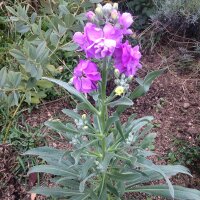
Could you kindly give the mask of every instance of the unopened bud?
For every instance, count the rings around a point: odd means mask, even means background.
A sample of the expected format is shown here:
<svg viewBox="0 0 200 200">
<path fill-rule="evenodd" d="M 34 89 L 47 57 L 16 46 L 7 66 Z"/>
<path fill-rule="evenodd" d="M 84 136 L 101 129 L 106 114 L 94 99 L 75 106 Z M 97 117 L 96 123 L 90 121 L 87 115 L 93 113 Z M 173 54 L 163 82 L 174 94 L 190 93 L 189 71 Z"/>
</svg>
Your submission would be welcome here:
<svg viewBox="0 0 200 200">
<path fill-rule="evenodd" d="M 126 77 L 125 74 L 122 74 L 121 77 L 123 79 L 127 78 Z"/>
<path fill-rule="evenodd" d="M 68 84 L 72 85 L 73 83 L 73 77 L 69 80 Z"/>
<path fill-rule="evenodd" d="M 113 8 L 111 4 L 110 3 L 106 3 L 103 7 L 103 13 L 106 15 L 110 14 L 110 12 L 111 12 Z"/>
<path fill-rule="evenodd" d="M 59 72 L 63 72 L 64 71 L 64 67 L 63 66 L 59 66 L 58 69 Z"/>
<path fill-rule="evenodd" d="M 128 80 L 129 82 L 133 80 L 133 76 L 131 74 L 128 78 Z"/>
<path fill-rule="evenodd" d="M 83 120 L 85 120 L 87 116 L 85 115 L 87 114 L 83 114 L 82 117 Z"/>
<path fill-rule="evenodd" d="M 99 165 L 99 161 L 95 161 L 95 164 L 98 165 Z"/>
<path fill-rule="evenodd" d="M 113 5 L 113 9 L 119 10 L 118 9 L 118 3 L 114 3 Z"/>
<path fill-rule="evenodd" d="M 93 22 L 95 18 L 95 13 L 91 11 L 90 11 L 86 13 L 86 18 L 87 16 L 88 21 Z"/>
<path fill-rule="evenodd" d="M 117 10 L 113 10 L 111 13 L 111 17 L 113 21 L 114 19 L 114 21 L 118 19 L 118 14 Z"/>
<path fill-rule="evenodd" d="M 103 12 L 102 7 L 98 6 L 95 10 L 96 15 L 99 17 L 103 17 Z"/>
<path fill-rule="evenodd" d="M 115 77 L 118 78 L 120 74 L 120 73 L 118 69 L 115 69 L 114 72 Z"/>
</svg>

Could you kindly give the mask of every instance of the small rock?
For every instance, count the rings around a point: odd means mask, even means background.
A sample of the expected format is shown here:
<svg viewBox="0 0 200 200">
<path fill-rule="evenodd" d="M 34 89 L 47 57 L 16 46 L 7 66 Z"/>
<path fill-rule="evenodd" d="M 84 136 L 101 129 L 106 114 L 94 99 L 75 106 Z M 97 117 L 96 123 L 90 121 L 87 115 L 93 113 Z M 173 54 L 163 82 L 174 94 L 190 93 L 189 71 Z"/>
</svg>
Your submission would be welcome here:
<svg viewBox="0 0 200 200">
<path fill-rule="evenodd" d="M 190 105 L 189 103 L 185 103 L 184 102 L 183 107 L 187 109 L 188 107 L 189 109 Z"/>
</svg>

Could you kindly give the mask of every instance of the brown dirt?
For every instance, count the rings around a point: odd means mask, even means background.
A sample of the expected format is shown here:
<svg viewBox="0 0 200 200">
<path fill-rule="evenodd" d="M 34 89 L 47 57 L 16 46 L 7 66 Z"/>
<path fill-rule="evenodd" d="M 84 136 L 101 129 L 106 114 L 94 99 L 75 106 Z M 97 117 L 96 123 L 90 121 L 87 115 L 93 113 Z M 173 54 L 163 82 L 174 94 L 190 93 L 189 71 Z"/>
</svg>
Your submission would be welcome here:
<svg viewBox="0 0 200 200">
<path fill-rule="evenodd" d="M 155 81 L 147 95 L 135 101 L 133 107 L 126 112 L 123 117 L 124 121 L 133 113 L 138 113 L 139 116 L 151 115 L 155 117 L 154 123 L 156 124 L 156 128 L 153 130 L 157 132 L 157 136 L 155 146 L 155 151 L 159 157 L 153 158 L 156 163 L 161 164 L 165 164 L 169 161 L 168 156 L 169 152 L 177 150 L 174 144 L 173 145 L 174 138 L 182 138 L 189 142 L 192 146 L 199 145 L 197 138 L 200 132 L 200 76 L 199 71 L 191 72 L 191 71 L 187 74 L 177 71 L 173 63 L 177 56 L 177 52 L 171 49 L 167 49 L 164 55 L 159 52 L 157 52 L 151 55 L 146 55 L 143 60 L 143 71 L 145 72 L 161 68 L 168 67 L 167 71 Z M 26 122 L 33 126 L 37 126 L 49 119 L 63 117 L 61 114 L 61 110 L 65 107 L 69 107 L 69 100 L 63 99 L 49 103 L 39 106 L 39 109 L 33 110 L 31 114 L 25 113 L 26 118 Z M 19 187 L 17 182 L 9 181 L 11 180 L 15 180 L 10 169 L 9 170 L 4 166 L 0 165 L 0 173 L 4 170 L 8 170 L 8 178 L 6 178 L 7 188 L 0 189 L 0 199 L 19 199 L 17 195 L 22 194 L 20 199 L 29 199 L 30 197 L 24 191 L 24 187 Z M 178 184 L 192 188 L 200 189 L 200 175 L 192 168 L 193 178 L 180 175 L 172 179 L 174 184 Z M 7 158 L 5 154 L 0 155 L 1 160 L 3 159 L 3 163 L 13 162 L 14 156 L 9 157 L 9 155 L 16 155 L 10 152 Z M 62 142 L 54 141 L 51 137 L 47 137 L 50 145 L 58 148 L 62 146 Z M 197 164 L 196 168 L 200 168 L 200 163 Z M 68 145 L 64 148 L 70 148 Z M 3 178 L 0 176 L 1 182 Z M 8 189 L 11 187 L 16 189 Z M 41 200 L 41 197 L 36 198 Z M 164 160 L 160 160 L 161 157 Z"/>
</svg>

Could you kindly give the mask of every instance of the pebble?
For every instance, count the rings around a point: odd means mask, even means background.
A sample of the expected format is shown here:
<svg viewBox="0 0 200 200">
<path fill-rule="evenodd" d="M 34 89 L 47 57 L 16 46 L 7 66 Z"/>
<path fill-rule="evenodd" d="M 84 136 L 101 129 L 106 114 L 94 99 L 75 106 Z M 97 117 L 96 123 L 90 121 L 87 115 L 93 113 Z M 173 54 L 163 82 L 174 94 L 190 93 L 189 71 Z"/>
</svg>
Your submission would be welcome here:
<svg viewBox="0 0 200 200">
<path fill-rule="evenodd" d="M 184 102 L 183 107 L 187 109 L 188 107 L 189 109 L 190 105 L 189 103 L 185 103 Z"/>
</svg>

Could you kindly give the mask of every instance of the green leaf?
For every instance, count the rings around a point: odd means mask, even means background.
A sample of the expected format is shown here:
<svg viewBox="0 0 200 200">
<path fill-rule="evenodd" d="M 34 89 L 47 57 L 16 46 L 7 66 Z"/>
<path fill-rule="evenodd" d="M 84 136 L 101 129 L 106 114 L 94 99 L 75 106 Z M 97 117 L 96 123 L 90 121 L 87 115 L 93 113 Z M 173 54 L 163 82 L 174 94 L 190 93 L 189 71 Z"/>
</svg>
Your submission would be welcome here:
<svg viewBox="0 0 200 200">
<path fill-rule="evenodd" d="M 10 52 L 10 53 L 13 57 L 17 59 L 17 60 L 21 65 L 25 65 L 26 61 L 26 58 L 24 54 L 20 51 L 16 49 L 12 49 Z"/>
<path fill-rule="evenodd" d="M 58 157 L 62 156 L 65 152 L 64 150 L 60 150 L 53 148 L 45 146 L 44 147 L 40 147 L 31 149 L 27 151 L 24 153 L 22 154 L 25 155 L 35 155 L 40 157 L 43 156 L 54 156 Z"/>
<path fill-rule="evenodd" d="M 16 25 L 16 31 L 22 34 L 27 33 L 31 28 L 31 26 L 29 25 L 24 24 L 20 22 L 17 22 Z"/>
<path fill-rule="evenodd" d="M 131 187 L 137 184 L 148 183 L 146 182 L 152 181 L 159 180 L 163 179 L 163 176 L 159 173 L 155 171 L 149 169 L 142 171 L 147 175 L 145 176 L 141 176 L 141 174 L 137 174 L 139 175 L 134 179 L 128 182 L 127 188 Z M 191 176 L 188 170 L 188 169 L 183 166 L 179 165 L 157 165 L 163 172 L 164 173 L 169 177 L 173 176 L 179 173 L 183 173 Z"/>
<path fill-rule="evenodd" d="M 28 172 L 28 175 L 32 173 L 45 173 L 61 176 L 69 176 L 73 178 L 77 178 L 78 176 L 78 175 L 74 170 L 65 168 L 63 167 L 51 165 L 40 165 L 32 167 L 31 167 Z"/>
<path fill-rule="evenodd" d="M 18 105 L 19 95 L 17 92 L 14 91 L 8 95 L 8 97 L 7 102 L 9 106 L 15 106 L 16 105 L 17 106 Z"/>
<path fill-rule="evenodd" d="M 151 145 L 152 145 L 156 137 L 156 133 L 149 133 L 142 141 L 140 144 L 140 146 L 142 149 L 146 149 L 147 148 Z"/>
<path fill-rule="evenodd" d="M 6 81 L 7 74 L 7 70 L 6 67 L 3 67 L 0 71 L 0 88 L 3 87 Z"/>
<path fill-rule="evenodd" d="M 121 98 L 115 101 L 109 103 L 107 104 L 111 107 L 120 106 L 118 105 L 128 106 L 132 106 L 133 104 L 132 100 L 126 97 L 121 97 Z"/>
<path fill-rule="evenodd" d="M 79 191 L 82 192 L 84 192 L 85 188 L 85 185 L 88 180 L 93 177 L 97 175 L 94 173 L 92 174 L 91 174 L 88 176 L 82 181 L 81 182 L 79 187 Z"/>
<path fill-rule="evenodd" d="M 133 189 L 127 190 L 126 191 L 127 193 L 132 192 L 139 192 L 146 193 L 151 195 L 162 196 L 166 198 L 170 198 L 171 200 L 171 194 L 167 185 L 153 185 L 149 186 L 139 186 Z M 200 198 L 200 191 L 199 191 L 195 189 L 191 189 L 179 186 L 173 186 L 174 188 L 174 199 L 181 200 L 199 200 Z"/>
<path fill-rule="evenodd" d="M 50 40 L 52 45 L 56 47 L 58 45 L 59 41 L 59 36 L 53 31 L 50 35 Z"/>
<path fill-rule="evenodd" d="M 118 192 L 118 188 L 116 188 L 112 185 L 114 184 L 112 183 L 107 182 L 106 187 L 107 185 L 108 190 L 117 197 L 119 197 L 120 196 Z"/>
<path fill-rule="evenodd" d="M 73 119 L 78 119 L 76 120 L 81 119 L 81 116 L 77 113 L 71 110 L 67 109 L 63 109 L 62 112 Z"/>
<path fill-rule="evenodd" d="M 44 41 L 42 42 L 38 45 L 38 46 L 36 50 L 36 60 L 38 60 L 41 56 L 42 58 L 42 56 L 44 53 L 46 46 L 46 42 Z"/>
<path fill-rule="evenodd" d="M 100 164 L 101 166 L 101 170 L 102 172 L 106 172 L 111 160 L 114 156 L 114 154 L 113 153 L 109 153 L 107 151 L 103 160 Z"/>
<path fill-rule="evenodd" d="M 72 26 L 76 19 L 75 20 L 74 14 L 73 16 L 70 12 L 69 14 L 66 14 L 64 18 L 64 23 L 65 21 L 66 28 L 70 28 Z"/>
<path fill-rule="evenodd" d="M 69 188 L 75 190 L 79 190 L 79 181 L 71 179 L 67 178 L 69 177 L 65 177 L 59 178 L 61 177 L 56 177 L 50 180 L 55 183 Z"/>
<path fill-rule="evenodd" d="M 153 170 L 161 174 L 165 180 L 168 186 L 170 194 L 171 194 L 172 198 L 174 198 L 174 189 L 171 182 L 170 181 L 167 175 L 163 172 L 161 168 L 158 168 L 160 167 L 154 164 L 153 163 L 153 162 L 142 157 L 139 157 L 137 160 L 137 162 L 143 166 L 144 167 L 148 169 Z"/>
<path fill-rule="evenodd" d="M 9 71 L 7 75 L 8 81 L 13 88 L 17 88 L 19 85 L 21 81 L 21 74 L 22 73 L 18 72 Z"/>
<path fill-rule="evenodd" d="M 73 42 L 69 43 L 68 43 L 62 46 L 61 49 L 65 51 L 73 51 L 77 50 L 79 46 L 75 43 L 71 43 Z"/>
<path fill-rule="evenodd" d="M 77 196 L 85 194 L 83 193 L 82 193 L 77 190 L 70 190 L 65 188 L 55 187 L 51 188 L 45 187 L 35 187 L 31 189 L 32 190 L 28 192 L 30 193 L 34 193 L 47 196 L 50 197 L 48 196 L 58 197 L 56 198 L 66 197 Z"/>
<path fill-rule="evenodd" d="M 110 126 L 118 120 L 119 120 L 119 117 L 117 116 L 111 116 L 111 118 L 110 116 L 106 122 L 105 128 L 105 132 L 107 132 L 110 128 Z"/>
<path fill-rule="evenodd" d="M 163 74 L 166 69 L 162 69 L 155 71 L 151 72 L 148 74 L 147 75 L 144 80 L 143 83 L 140 83 L 140 86 L 137 87 L 136 90 L 133 91 L 130 97 L 131 99 L 135 99 L 139 97 L 144 95 L 149 90 L 151 85 L 156 78 L 162 74 Z"/>
<path fill-rule="evenodd" d="M 166 69 L 162 69 L 148 73 L 143 82 L 140 82 L 140 85 L 130 94 L 129 98 L 133 100 L 144 95 L 145 93 L 149 91 L 151 85 L 156 78 L 162 74 L 163 74 Z M 125 106 L 119 106 L 117 109 L 117 113 L 119 114 L 123 112 L 127 107 Z"/>
<path fill-rule="evenodd" d="M 52 88 L 53 86 L 54 85 L 50 82 L 46 80 L 38 80 L 37 82 L 37 86 L 41 87 L 42 88 Z"/>
<path fill-rule="evenodd" d="M 17 12 L 11 7 L 10 6 L 6 6 L 6 9 L 11 13 L 16 16 L 17 16 Z"/>
<path fill-rule="evenodd" d="M 83 102 L 89 107 L 91 111 L 97 114 L 99 114 L 95 107 L 86 99 L 84 95 L 79 92 L 73 87 L 71 86 L 67 83 L 63 81 L 50 78 L 44 77 L 42 78 L 45 79 L 55 83 L 66 89 L 67 91 L 77 97 L 77 98 Z"/>
<path fill-rule="evenodd" d="M 81 174 L 81 178 L 85 178 L 87 175 L 89 170 L 93 165 L 94 167 L 94 164 L 95 158 L 91 158 L 87 160 L 86 160 L 84 164 L 82 166 Z"/>
<path fill-rule="evenodd" d="M 142 174 L 135 172 L 136 173 L 128 172 L 124 173 L 116 172 L 112 172 L 114 173 L 109 173 L 108 176 L 112 179 L 119 181 L 128 181 L 133 180 L 139 176 L 140 176 L 141 178 Z"/>
<path fill-rule="evenodd" d="M 116 122 L 115 123 L 116 128 L 120 134 L 121 138 L 125 141 L 125 138 L 124 133 L 122 129 L 121 122 L 119 120 Z"/>
<path fill-rule="evenodd" d="M 49 127 L 54 130 L 58 131 L 59 132 L 64 132 L 64 133 L 66 132 L 71 134 L 76 133 L 74 134 L 79 134 L 78 130 L 70 128 L 66 125 L 65 126 L 62 122 L 58 121 L 49 121 L 45 122 L 45 125 Z"/>
</svg>

